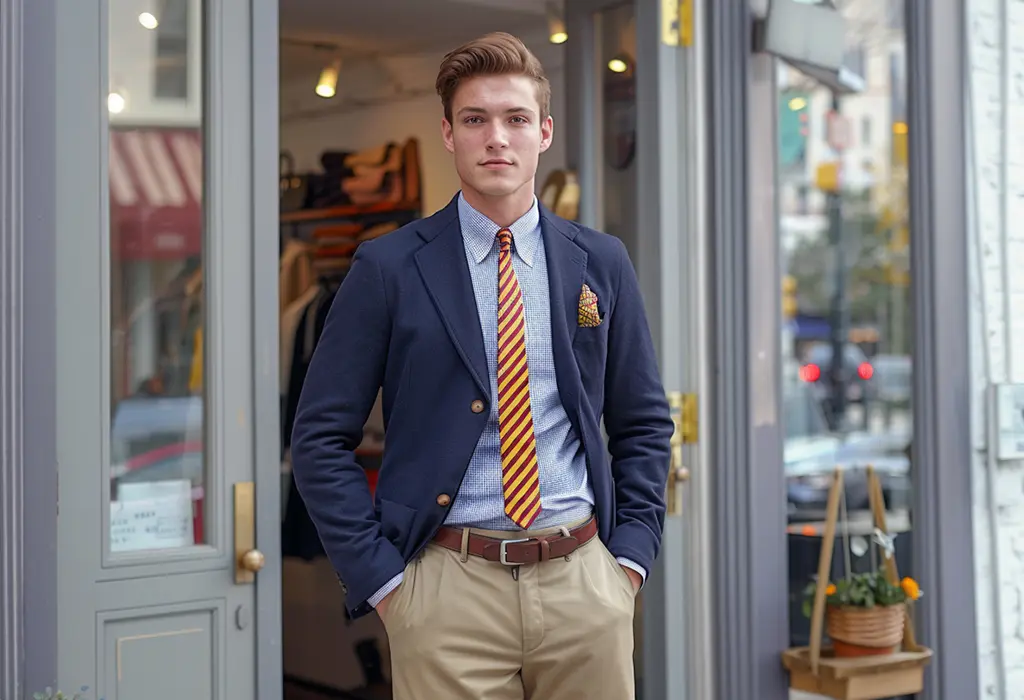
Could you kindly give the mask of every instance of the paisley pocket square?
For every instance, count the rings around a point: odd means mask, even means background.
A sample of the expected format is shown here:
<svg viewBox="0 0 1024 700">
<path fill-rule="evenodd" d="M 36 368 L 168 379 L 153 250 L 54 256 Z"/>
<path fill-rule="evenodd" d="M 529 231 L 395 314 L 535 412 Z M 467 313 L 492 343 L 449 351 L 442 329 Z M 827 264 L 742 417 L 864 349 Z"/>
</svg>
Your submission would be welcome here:
<svg viewBox="0 0 1024 700">
<path fill-rule="evenodd" d="M 584 284 L 580 295 L 578 309 L 578 325 L 581 327 L 596 327 L 600 325 L 602 321 L 599 314 L 598 307 L 598 299 L 596 294 L 590 289 L 588 285 Z"/>
</svg>

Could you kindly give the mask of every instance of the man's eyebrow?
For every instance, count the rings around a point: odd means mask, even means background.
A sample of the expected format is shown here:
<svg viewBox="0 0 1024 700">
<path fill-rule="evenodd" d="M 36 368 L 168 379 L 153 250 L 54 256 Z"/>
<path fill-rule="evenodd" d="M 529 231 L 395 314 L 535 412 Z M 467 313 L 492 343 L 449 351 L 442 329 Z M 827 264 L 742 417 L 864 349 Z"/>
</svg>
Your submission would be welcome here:
<svg viewBox="0 0 1024 700">
<path fill-rule="evenodd" d="M 458 114 L 486 114 L 487 110 L 481 107 L 467 106 L 459 110 Z M 524 106 L 517 106 L 505 110 L 505 114 L 522 113 L 534 114 L 534 110 Z"/>
</svg>

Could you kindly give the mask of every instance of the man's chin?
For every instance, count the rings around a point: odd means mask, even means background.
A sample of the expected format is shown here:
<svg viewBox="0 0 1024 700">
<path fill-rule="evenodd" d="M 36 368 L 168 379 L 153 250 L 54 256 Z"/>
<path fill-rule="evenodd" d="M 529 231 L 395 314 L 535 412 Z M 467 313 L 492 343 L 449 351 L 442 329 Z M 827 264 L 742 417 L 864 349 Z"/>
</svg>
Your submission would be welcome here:
<svg viewBox="0 0 1024 700">
<path fill-rule="evenodd" d="M 519 191 L 525 183 L 501 182 L 492 182 L 472 183 L 473 188 L 481 195 L 488 198 L 501 198 L 509 196 Z"/>
</svg>

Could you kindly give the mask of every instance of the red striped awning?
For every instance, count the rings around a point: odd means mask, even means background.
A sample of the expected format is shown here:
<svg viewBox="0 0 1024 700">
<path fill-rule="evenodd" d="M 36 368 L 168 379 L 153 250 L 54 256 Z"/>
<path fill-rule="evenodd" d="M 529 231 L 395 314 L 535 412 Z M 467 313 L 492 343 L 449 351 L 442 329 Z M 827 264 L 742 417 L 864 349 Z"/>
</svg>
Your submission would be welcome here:
<svg viewBox="0 0 1024 700">
<path fill-rule="evenodd" d="M 202 247 L 203 217 L 203 158 L 201 132 L 195 129 L 126 128 L 111 128 L 109 150 L 109 174 L 113 253 L 122 259 L 178 259 L 200 254 Z"/>
</svg>

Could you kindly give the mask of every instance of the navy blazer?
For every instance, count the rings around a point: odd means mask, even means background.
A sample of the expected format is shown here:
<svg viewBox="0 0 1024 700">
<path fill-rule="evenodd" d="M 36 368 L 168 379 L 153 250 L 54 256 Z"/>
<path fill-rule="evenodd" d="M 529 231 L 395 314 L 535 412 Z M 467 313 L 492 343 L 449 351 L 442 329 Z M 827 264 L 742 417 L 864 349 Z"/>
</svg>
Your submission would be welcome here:
<svg viewBox="0 0 1024 700">
<path fill-rule="evenodd" d="M 491 397 L 485 349 L 458 216 L 456 198 L 437 214 L 360 245 L 333 303 L 302 388 L 291 444 L 292 473 L 330 560 L 343 584 L 348 612 L 355 618 L 372 610 L 366 600 L 398 573 L 431 539 L 445 519 L 489 415 Z M 554 362 L 562 404 L 585 449 L 601 538 L 614 556 L 628 558 L 650 571 L 660 548 L 673 426 L 636 275 L 623 244 L 616 238 L 557 217 L 541 205 L 541 226 L 549 272 Z M 362 440 L 364 424 L 381 386 L 386 446 L 375 497 L 371 499 L 366 477 L 352 452 Z M 602 323 L 595 327 L 578 327 L 578 302 L 584 282 L 596 293 Z M 606 452 L 600 425 L 602 416 L 609 440 Z"/>
</svg>

